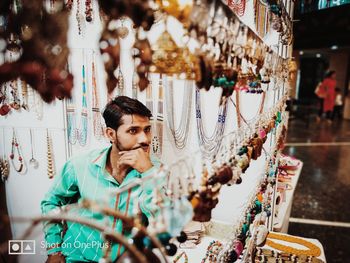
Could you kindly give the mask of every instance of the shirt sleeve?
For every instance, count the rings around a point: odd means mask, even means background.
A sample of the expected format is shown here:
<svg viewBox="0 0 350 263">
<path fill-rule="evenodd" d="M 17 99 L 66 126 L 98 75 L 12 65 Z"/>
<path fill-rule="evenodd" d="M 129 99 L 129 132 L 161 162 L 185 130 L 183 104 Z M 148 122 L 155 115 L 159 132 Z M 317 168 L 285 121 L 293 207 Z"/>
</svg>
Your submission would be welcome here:
<svg viewBox="0 0 350 263">
<path fill-rule="evenodd" d="M 73 164 L 69 160 L 63 167 L 61 172 L 54 180 L 53 184 L 50 189 L 46 194 L 44 198 L 41 202 L 41 210 L 43 215 L 58 210 L 63 206 L 69 204 L 72 197 L 78 193 L 78 189 L 76 181 L 76 176 Z M 47 250 L 49 255 L 50 254 L 61 251 L 62 236 L 63 224 L 61 223 L 56 223 L 44 222 L 44 230 Z"/>
</svg>

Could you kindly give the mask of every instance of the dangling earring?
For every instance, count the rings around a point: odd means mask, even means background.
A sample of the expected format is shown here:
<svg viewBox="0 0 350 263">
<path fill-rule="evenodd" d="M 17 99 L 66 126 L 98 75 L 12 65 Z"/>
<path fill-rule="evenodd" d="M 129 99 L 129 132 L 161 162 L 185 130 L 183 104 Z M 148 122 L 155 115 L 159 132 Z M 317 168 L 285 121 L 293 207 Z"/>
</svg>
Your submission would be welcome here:
<svg viewBox="0 0 350 263">
<path fill-rule="evenodd" d="M 12 164 L 14 168 L 18 173 L 25 174 L 27 170 L 27 168 L 23 159 L 23 157 L 20 150 L 20 146 L 18 140 L 16 136 L 15 130 L 13 129 L 12 145 L 10 157 Z M 15 162 L 14 164 L 15 152 L 15 147 L 18 157 L 19 167 L 16 167 Z"/>
</svg>

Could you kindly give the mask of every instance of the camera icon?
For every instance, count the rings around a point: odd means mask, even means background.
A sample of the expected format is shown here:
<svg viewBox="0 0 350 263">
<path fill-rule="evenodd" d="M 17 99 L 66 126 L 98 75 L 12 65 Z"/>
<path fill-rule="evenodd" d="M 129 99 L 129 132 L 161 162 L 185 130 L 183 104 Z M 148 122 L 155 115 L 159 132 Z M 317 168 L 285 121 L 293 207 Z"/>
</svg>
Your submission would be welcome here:
<svg viewBox="0 0 350 263">
<path fill-rule="evenodd" d="M 16 255 L 31 254 L 35 254 L 35 240 L 9 240 L 8 243 L 8 253 L 11 255 Z"/>
</svg>

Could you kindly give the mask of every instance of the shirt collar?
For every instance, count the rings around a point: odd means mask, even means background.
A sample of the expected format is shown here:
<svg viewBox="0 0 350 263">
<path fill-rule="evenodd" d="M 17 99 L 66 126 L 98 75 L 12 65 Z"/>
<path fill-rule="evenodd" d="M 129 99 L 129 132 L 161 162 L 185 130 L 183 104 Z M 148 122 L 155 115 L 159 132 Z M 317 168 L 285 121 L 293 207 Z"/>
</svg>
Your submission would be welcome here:
<svg viewBox="0 0 350 263">
<path fill-rule="evenodd" d="M 111 151 L 112 145 L 109 146 L 103 149 L 92 159 L 92 163 L 104 169 L 106 165 L 107 158 L 110 151 Z"/>
</svg>

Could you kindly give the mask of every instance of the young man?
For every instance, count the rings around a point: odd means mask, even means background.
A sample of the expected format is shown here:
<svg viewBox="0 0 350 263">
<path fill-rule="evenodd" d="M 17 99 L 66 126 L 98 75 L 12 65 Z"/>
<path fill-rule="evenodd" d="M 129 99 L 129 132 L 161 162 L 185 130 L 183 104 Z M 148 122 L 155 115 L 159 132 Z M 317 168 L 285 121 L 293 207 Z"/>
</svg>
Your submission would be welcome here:
<svg viewBox="0 0 350 263">
<path fill-rule="evenodd" d="M 153 173 L 160 164 L 150 160 L 151 127 L 150 122 L 151 112 L 139 101 L 123 96 L 119 96 L 106 105 L 103 115 L 107 127 L 106 134 L 112 145 L 106 149 L 92 151 L 87 154 L 74 157 L 65 164 L 60 175 L 56 177 L 52 186 L 41 203 L 42 213 L 45 214 L 68 204 L 79 202 L 84 198 L 98 202 L 107 198 L 109 207 L 113 207 L 126 215 L 132 213 L 134 204 L 133 200 L 137 198 L 142 212 L 149 217 L 152 194 L 152 189 L 142 189 L 138 187 L 116 196 L 106 196 L 110 190 L 125 186 L 136 178 L 142 178 Z M 85 226 L 75 223 L 67 222 L 67 228 L 63 234 L 63 224 L 53 223 L 46 223 L 44 230 L 48 255 L 48 262 L 96 262 L 101 258 L 105 244 L 100 232 Z M 103 222 L 107 219 L 88 210 L 76 211 L 79 216 Z M 108 218 L 110 226 L 118 232 L 123 233 L 122 221 L 111 217 Z M 111 256 L 113 261 L 123 252 L 123 248 L 116 244 L 112 246 Z"/>
</svg>

